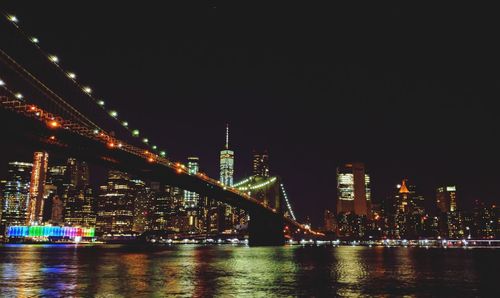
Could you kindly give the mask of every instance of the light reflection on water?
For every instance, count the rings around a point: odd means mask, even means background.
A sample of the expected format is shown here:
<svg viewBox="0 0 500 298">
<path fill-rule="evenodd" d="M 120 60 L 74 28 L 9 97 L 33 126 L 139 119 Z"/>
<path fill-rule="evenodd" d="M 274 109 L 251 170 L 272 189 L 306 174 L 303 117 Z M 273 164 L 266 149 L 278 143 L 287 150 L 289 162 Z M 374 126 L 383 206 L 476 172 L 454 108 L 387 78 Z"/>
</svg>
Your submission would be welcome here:
<svg viewBox="0 0 500 298">
<path fill-rule="evenodd" d="M 67 296 L 107 296 L 111 297 L 166 296 L 202 297 L 219 296 L 249 297 L 302 296 L 383 296 L 387 295 L 408 296 L 466 296 L 489 295 L 495 286 L 495 276 L 489 273 L 490 266 L 499 266 L 500 250 L 490 249 L 440 249 L 365 247 L 315 247 L 287 246 L 283 247 L 209 246 L 182 245 L 150 250 L 139 250 L 116 245 L 101 246 L 45 245 L 2 245 L 0 249 L 0 297 Z"/>
</svg>

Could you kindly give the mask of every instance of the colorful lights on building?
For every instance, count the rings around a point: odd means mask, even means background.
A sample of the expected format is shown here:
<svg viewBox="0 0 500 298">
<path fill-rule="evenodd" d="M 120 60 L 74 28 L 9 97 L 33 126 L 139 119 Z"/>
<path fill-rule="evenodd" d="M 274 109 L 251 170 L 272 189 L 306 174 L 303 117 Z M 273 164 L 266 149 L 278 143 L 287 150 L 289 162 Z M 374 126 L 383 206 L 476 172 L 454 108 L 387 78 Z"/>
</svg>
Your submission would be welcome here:
<svg viewBox="0 0 500 298">
<path fill-rule="evenodd" d="M 68 227 L 52 226 L 9 226 L 7 232 L 7 236 L 12 238 L 15 237 L 67 237 L 71 238 L 78 237 L 95 237 L 95 228 Z"/>
</svg>

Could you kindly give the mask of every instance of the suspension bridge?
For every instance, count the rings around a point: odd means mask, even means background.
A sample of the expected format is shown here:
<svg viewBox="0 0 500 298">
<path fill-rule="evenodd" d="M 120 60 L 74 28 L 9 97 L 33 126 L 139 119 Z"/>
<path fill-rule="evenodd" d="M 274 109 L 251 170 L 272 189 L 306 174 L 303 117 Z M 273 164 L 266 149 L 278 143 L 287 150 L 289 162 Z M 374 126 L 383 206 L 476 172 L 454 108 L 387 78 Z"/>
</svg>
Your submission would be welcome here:
<svg viewBox="0 0 500 298">
<path fill-rule="evenodd" d="M 250 217 L 248 230 L 250 245 L 283 245 L 286 236 L 307 234 L 311 237 L 321 237 L 321 233 L 311 230 L 297 221 L 281 179 L 273 177 L 263 180 L 250 177 L 230 187 L 202 173 L 191 174 L 183 163 L 171 161 L 165 150 L 156 145 L 137 128 L 131 126 L 129 122 L 119 118 L 117 109 L 109 108 L 104 100 L 96 95 L 93 89 L 89 85 L 81 83 L 75 72 L 65 69 L 59 57 L 43 49 L 40 39 L 27 32 L 23 29 L 17 16 L 4 13 L 1 23 L 0 43 L 0 118 L 10 127 L 5 127 L 5 140 L 22 145 L 25 150 L 43 150 L 65 156 L 72 156 L 108 167 L 133 173 L 143 178 L 158 181 L 206 196 L 212 199 L 246 210 Z M 271 199 L 268 195 L 271 190 Z"/>
</svg>

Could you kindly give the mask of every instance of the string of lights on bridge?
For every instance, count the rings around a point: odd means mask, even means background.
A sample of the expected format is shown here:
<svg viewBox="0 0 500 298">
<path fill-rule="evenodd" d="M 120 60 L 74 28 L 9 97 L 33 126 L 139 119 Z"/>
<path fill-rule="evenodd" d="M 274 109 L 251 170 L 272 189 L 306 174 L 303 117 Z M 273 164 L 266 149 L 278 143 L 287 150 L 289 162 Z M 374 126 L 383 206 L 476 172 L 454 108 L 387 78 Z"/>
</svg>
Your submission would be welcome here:
<svg viewBox="0 0 500 298">
<path fill-rule="evenodd" d="M 111 117 L 118 122 L 135 137 L 139 137 L 139 129 L 130 129 L 128 121 L 119 121 L 117 110 L 106 110 L 104 100 L 99 100 L 93 96 L 93 91 L 91 87 L 86 85 L 81 84 L 76 80 L 77 76 L 74 72 L 67 71 L 62 68 L 60 64 L 60 59 L 55 55 L 49 54 L 42 49 L 39 44 L 40 40 L 33 36 L 28 35 L 19 25 L 19 19 L 14 15 L 3 13 L 6 17 L 24 37 L 28 39 L 50 62 L 83 92 Z M 95 125 L 99 129 L 93 129 L 92 135 L 105 139 L 110 148 L 118 147 L 130 153 L 144 157 L 150 162 L 156 162 L 171 167 L 175 167 L 177 172 L 189 174 L 185 166 L 180 163 L 173 164 L 169 160 L 165 158 L 166 152 L 158 149 L 156 145 L 149 145 L 149 138 L 143 138 L 141 142 L 150 147 L 153 151 L 158 152 L 160 156 L 154 155 L 149 151 L 136 148 L 120 141 L 114 138 Z M 277 178 L 273 177 L 268 180 L 258 184 L 246 187 L 238 187 L 251 181 L 252 176 L 235 184 L 228 189 L 224 186 L 225 190 L 229 190 L 239 194 L 250 200 L 254 201 L 262 205 L 262 202 L 257 201 L 245 193 L 240 193 L 240 191 L 253 190 L 257 190 L 275 182 Z M 0 87 L 4 89 L 19 101 L 28 105 L 24 98 L 23 94 L 9 89 L 6 82 L 0 78 Z M 46 120 L 49 127 L 55 129 L 67 124 L 74 125 L 57 117 L 50 116 Z M 37 116 L 44 117 L 51 114 L 33 105 L 29 105 L 28 112 L 34 112 Z M 293 220 L 296 220 L 283 184 L 280 184 L 288 209 Z M 201 173 L 200 177 L 210 183 L 218 185 L 222 183 L 213 179 Z M 44 85 L 38 80 L 38 84 Z"/>
<path fill-rule="evenodd" d="M 275 177 L 273 177 L 261 183 L 245 187 L 238 187 L 238 190 L 244 191 L 251 190 L 256 190 L 264 187 L 276 181 L 277 178 Z"/>
<path fill-rule="evenodd" d="M 272 177 L 272 178 L 259 184 L 244 187 L 240 186 L 243 185 L 249 182 L 253 179 L 253 175 L 233 185 L 234 188 L 236 188 L 241 191 L 254 190 L 256 190 L 264 187 L 270 184 L 275 182 L 277 178 L 276 177 Z M 293 220 L 296 220 L 296 218 L 292 208 L 285 189 L 283 184 L 281 182 L 280 184 L 280 188 L 282 192 L 288 209 Z"/>
<path fill-rule="evenodd" d="M 285 189 L 283 184 L 281 183 L 280 182 L 280 187 L 284 196 L 287 207 L 290 213 L 290 216 L 294 219 L 292 220 L 296 220 L 296 218 L 291 206 L 290 202 L 289 201 L 288 196 Z"/>
<path fill-rule="evenodd" d="M 134 137 L 139 137 L 141 132 L 137 129 L 131 129 L 128 121 L 122 120 L 122 121 L 118 118 L 119 112 L 115 109 L 111 109 L 107 110 L 105 106 L 105 101 L 96 97 L 93 90 L 90 86 L 81 83 L 77 80 L 77 76 L 75 72 L 66 70 L 61 66 L 59 57 L 54 54 L 50 54 L 43 49 L 40 45 L 40 40 L 36 37 L 29 34 L 21 28 L 19 19 L 15 15 L 3 13 L 7 20 L 11 22 L 21 35 L 22 35 L 32 43 L 34 47 L 54 65 L 58 71 L 59 71 L 69 80 L 74 84 L 89 98 L 95 103 L 112 118 L 116 121 Z M 160 156 L 165 157 L 167 152 L 158 148 L 158 146 L 150 144 L 150 139 L 146 137 L 142 137 L 142 143 L 152 150 L 159 153 Z M 22 93 L 16 93 L 16 98 L 22 98 Z M 5 82 L 0 79 L 0 86 L 4 86 Z"/>
</svg>

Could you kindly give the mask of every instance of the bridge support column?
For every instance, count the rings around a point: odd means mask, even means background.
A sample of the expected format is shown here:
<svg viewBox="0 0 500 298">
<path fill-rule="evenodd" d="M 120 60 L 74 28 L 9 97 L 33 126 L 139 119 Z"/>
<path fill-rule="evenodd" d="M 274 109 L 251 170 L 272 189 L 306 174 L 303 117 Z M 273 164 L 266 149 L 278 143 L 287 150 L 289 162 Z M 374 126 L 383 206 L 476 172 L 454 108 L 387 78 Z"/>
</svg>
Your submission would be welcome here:
<svg viewBox="0 0 500 298">
<path fill-rule="evenodd" d="M 277 214 L 268 215 L 270 214 L 263 215 L 261 214 L 250 214 L 250 219 L 248 228 L 249 234 L 249 246 L 280 246 L 285 244 L 284 231 L 283 233 L 284 224 L 283 217 Z"/>
</svg>

